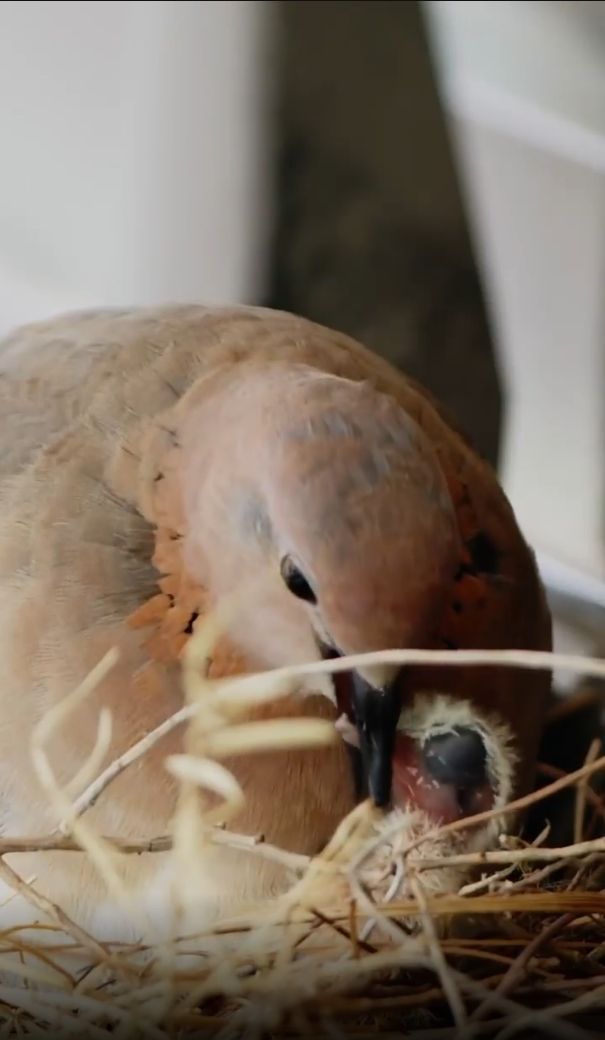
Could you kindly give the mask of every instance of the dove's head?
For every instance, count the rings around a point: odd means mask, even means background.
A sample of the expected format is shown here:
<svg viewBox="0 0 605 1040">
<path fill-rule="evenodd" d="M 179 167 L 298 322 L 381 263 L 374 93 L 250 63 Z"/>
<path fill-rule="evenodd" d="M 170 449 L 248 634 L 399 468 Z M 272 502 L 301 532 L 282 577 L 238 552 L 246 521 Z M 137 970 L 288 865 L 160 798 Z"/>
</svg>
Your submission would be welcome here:
<svg viewBox="0 0 605 1040">
<path fill-rule="evenodd" d="M 208 560 L 215 592 L 231 592 L 239 581 L 258 575 L 258 592 L 250 609 L 242 612 L 235 636 L 264 668 L 371 651 L 435 645 L 440 620 L 460 559 L 460 541 L 451 498 L 433 447 L 417 423 L 394 400 L 367 384 L 285 366 L 284 379 L 251 380 L 232 394 L 240 397 L 238 425 L 232 436 L 231 461 L 240 476 L 224 478 L 220 493 L 216 485 L 198 497 L 198 510 L 214 511 L 214 551 Z M 371 794 L 378 804 L 388 801 L 391 786 L 392 754 L 400 706 L 401 672 L 395 665 L 371 665 L 343 678 L 359 729 Z M 254 436 L 243 405 L 258 419 Z"/>
</svg>

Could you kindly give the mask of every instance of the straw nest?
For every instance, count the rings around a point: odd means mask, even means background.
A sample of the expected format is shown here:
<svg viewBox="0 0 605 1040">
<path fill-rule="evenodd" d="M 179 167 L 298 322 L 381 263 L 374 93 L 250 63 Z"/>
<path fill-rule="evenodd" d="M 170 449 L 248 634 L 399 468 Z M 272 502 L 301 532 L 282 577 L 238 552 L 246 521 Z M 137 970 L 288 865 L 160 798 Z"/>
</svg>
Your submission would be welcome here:
<svg viewBox="0 0 605 1040">
<path fill-rule="evenodd" d="M 596 744 L 582 769 L 556 779 L 536 794 L 466 821 L 434 829 L 418 814 L 378 815 L 364 802 L 344 820 L 326 849 L 314 860 L 267 844 L 261 836 L 235 835 L 224 826 L 243 795 L 220 762 L 221 756 L 263 747 L 313 744 L 327 739 L 326 723 L 289 719 L 247 726 L 240 721 L 246 705 L 276 696 L 278 673 L 209 683 L 199 666 L 207 659 L 211 634 L 202 631 L 188 644 L 184 668 L 185 706 L 161 727 L 161 733 L 188 719 L 205 741 L 203 756 L 184 754 L 167 761 L 183 788 L 172 833 L 146 843 L 126 845 L 94 832 L 85 814 L 104 789 L 160 738 L 157 730 L 100 773 L 110 720 L 100 717 L 98 742 L 78 780 L 78 793 L 58 787 L 44 750 L 50 734 L 113 665 L 115 654 L 110 654 L 52 717 L 45 718 L 32 737 L 32 763 L 57 812 L 57 831 L 42 838 L 0 839 L 0 880 L 32 904 L 32 917 L 42 916 L 48 924 L 0 931 L 0 951 L 11 958 L 13 977 L 0 983 L 0 1032 L 102 1037 L 108 1034 L 161 1037 L 417 1036 L 424 1039 L 458 1036 L 552 1036 L 575 1040 L 601 1033 L 605 1015 L 605 839 L 591 837 L 594 822 L 605 810 L 591 781 L 605 766 Z M 92 859 L 118 901 L 122 896 L 115 858 L 171 850 L 180 899 L 196 881 L 186 865 L 214 841 L 279 861 L 291 874 L 290 890 L 238 920 L 223 921 L 207 934 L 176 936 L 170 942 L 121 945 L 98 941 L 36 891 L 35 882 L 20 878 L 4 858 L 8 853 L 36 849 L 82 850 Z M 565 848 L 549 848 L 547 829 L 530 844 L 503 832 L 507 812 L 527 806 L 566 787 L 576 790 L 576 841 Z M 489 663 L 529 667 L 566 667 L 605 676 L 605 663 L 543 654 L 407 651 L 389 655 L 403 662 L 440 658 L 455 666 Z M 221 796 L 220 812 L 205 813 L 200 788 Z M 290 671 L 292 675 L 319 668 L 334 671 L 351 663 L 340 660 Z M 471 825 L 489 838 L 468 843 L 463 832 Z"/>
</svg>

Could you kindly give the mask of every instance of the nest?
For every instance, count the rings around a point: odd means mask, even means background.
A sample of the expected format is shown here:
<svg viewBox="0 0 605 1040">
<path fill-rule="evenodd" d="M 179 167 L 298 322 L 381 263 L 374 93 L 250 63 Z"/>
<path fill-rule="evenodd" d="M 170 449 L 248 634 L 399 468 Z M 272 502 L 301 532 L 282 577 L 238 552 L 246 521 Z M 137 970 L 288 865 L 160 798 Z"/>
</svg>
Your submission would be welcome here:
<svg viewBox="0 0 605 1040">
<path fill-rule="evenodd" d="M 57 813 L 58 829 L 44 838 L 0 839 L 0 878 L 49 923 L 0 932 L 3 966 L 10 954 L 12 979 L 0 982 L 0 1017 L 2 1033 L 92 1036 L 210 1037 L 411 1036 L 423 1040 L 454 1036 L 550 1036 L 579 1040 L 603 1031 L 605 1016 L 605 838 L 592 836 L 605 810 L 592 782 L 605 766 L 595 743 L 582 769 L 556 777 L 534 794 L 464 821 L 435 829 L 419 813 L 399 813 L 385 819 L 365 803 L 354 808 L 320 855 L 311 858 L 269 845 L 262 837 L 234 834 L 223 825 L 243 795 L 219 761 L 223 754 L 269 747 L 312 745 L 327 739 L 327 723 L 321 720 L 274 720 L 247 726 L 240 721 L 244 706 L 274 697 L 285 674 L 352 667 L 350 658 L 259 676 L 213 682 L 211 699 L 199 665 L 208 658 L 210 635 L 200 632 L 186 647 L 184 673 L 186 702 L 181 711 L 98 774 L 106 723 L 99 719 L 99 737 L 87 770 L 81 771 L 78 796 L 57 784 L 44 750 L 49 736 L 113 665 L 116 654 L 109 654 L 81 688 L 39 726 L 32 738 L 32 761 Z M 275 899 L 199 934 L 177 935 L 168 942 L 121 944 L 99 941 L 17 874 L 4 858 L 9 853 L 46 849 L 74 850 L 91 858 L 117 900 L 123 897 L 115 859 L 168 850 L 174 862 L 180 899 L 196 887 L 191 870 L 192 842 L 199 857 L 205 843 L 222 843 L 275 861 L 290 871 L 291 887 Z M 183 788 L 172 834 L 130 845 L 95 833 L 85 813 L 112 781 L 152 747 L 162 734 L 188 718 L 203 742 L 205 757 L 185 753 L 167 762 Z M 505 833 L 507 813 L 532 806 L 564 789 L 575 791 L 575 841 L 564 847 L 549 847 L 547 827 L 531 842 Z M 605 676 L 605 663 L 544 654 L 404 651 L 389 656 L 404 663 L 492 664 L 529 667 L 569 667 Z M 482 828 L 491 835 L 488 849 L 462 840 L 469 827 Z M 216 729 L 217 705 L 229 706 L 230 725 Z M 220 808 L 204 809 L 203 788 L 222 798 Z"/>
</svg>

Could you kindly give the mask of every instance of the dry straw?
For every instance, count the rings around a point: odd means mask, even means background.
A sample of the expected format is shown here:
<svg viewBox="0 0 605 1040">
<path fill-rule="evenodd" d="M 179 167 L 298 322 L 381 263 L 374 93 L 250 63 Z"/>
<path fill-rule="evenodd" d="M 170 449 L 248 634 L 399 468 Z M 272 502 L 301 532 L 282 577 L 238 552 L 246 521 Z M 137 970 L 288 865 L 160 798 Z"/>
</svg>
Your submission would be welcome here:
<svg viewBox="0 0 605 1040">
<path fill-rule="evenodd" d="M 395 817 L 385 822 L 364 802 L 344 820 L 326 849 L 313 859 L 214 824 L 236 812 L 246 794 L 220 761 L 224 756 L 274 748 L 315 746 L 333 738 L 333 727 L 320 720 L 244 721 L 249 706 L 281 696 L 303 676 L 336 671 L 377 660 L 408 664 L 568 669 L 604 678 L 605 661 L 542 653 L 408 650 L 331 661 L 254 676 L 210 682 L 203 675 L 216 631 L 208 624 L 188 643 L 184 666 L 185 707 L 100 772 L 112 736 L 109 714 L 99 716 L 97 741 L 85 766 L 66 788 L 58 785 L 45 751 L 49 738 L 114 665 L 117 653 L 109 653 L 82 686 L 42 721 L 32 737 L 32 762 L 58 817 L 53 835 L 0 838 L 0 879 L 32 904 L 32 918 L 44 917 L 45 925 L 0 931 L 0 953 L 12 955 L 13 977 L 0 985 L 0 1033 L 91 1036 L 216 1037 L 313 1036 L 341 1037 L 416 1036 L 420 1038 L 546 1036 L 580 1040 L 605 1032 L 605 839 L 588 837 L 583 820 L 605 810 L 591 782 L 605 767 L 595 743 L 583 768 L 568 776 L 555 776 L 546 788 L 503 808 L 440 829 Z M 117 866 L 121 856 L 170 851 L 177 869 L 203 853 L 208 840 L 281 863 L 291 873 L 291 887 L 280 897 L 237 920 L 223 921 L 205 936 L 176 935 L 171 943 L 121 945 L 97 941 L 4 861 L 8 853 L 61 849 L 88 856 L 102 876 L 113 899 L 129 913 L 129 898 Z M 205 754 L 193 754 L 191 741 L 165 764 L 177 778 L 181 790 L 173 832 L 137 844 L 96 833 L 85 814 L 110 784 L 170 731 L 187 721 Z M 547 830 L 530 845 L 503 834 L 488 851 L 465 852 L 461 832 L 575 786 L 577 794 L 574 844 L 563 848 L 547 847 Z M 222 805 L 210 815 L 192 794 L 204 788 L 219 796 Z M 81 954 L 78 971 L 66 966 L 65 951 Z"/>
</svg>

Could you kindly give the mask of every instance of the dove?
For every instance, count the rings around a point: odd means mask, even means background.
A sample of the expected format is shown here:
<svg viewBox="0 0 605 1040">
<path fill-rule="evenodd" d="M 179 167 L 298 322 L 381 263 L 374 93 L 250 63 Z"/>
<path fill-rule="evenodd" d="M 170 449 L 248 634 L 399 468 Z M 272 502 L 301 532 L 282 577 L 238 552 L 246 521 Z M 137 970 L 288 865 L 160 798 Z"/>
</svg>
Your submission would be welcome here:
<svg viewBox="0 0 605 1040">
<path fill-rule="evenodd" d="M 245 585 L 253 591 L 234 612 L 210 669 L 211 676 L 266 670 L 363 652 L 411 647 L 551 649 L 550 616 L 534 559 L 496 476 L 425 390 L 351 338 L 293 315 L 261 308 L 178 306 L 70 314 L 16 330 L 0 346 L 0 624 L 0 789 L 3 834 L 45 834 L 58 822 L 27 756 L 32 734 L 47 711 L 56 708 L 113 646 L 121 652 L 117 666 L 54 734 L 48 750 L 58 781 L 68 784 L 91 752 L 102 707 L 112 712 L 112 734 L 106 762 L 116 757 L 182 706 L 181 661 L 184 647 L 206 613 Z M 531 784 L 551 676 L 502 668 L 410 668 L 373 664 L 327 679 L 308 676 L 289 697 L 258 709 L 257 717 L 306 716 L 349 720 L 362 753 L 361 787 L 379 807 L 388 806 L 406 758 L 397 720 L 418 691 L 436 691 L 491 714 L 511 729 L 516 754 L 515 793 Z M 315 854 L 358 797 L 348 757 L 349 739 L 328 747 L 238 756 L 228 763 L 245 791 L 246 804 L 236 826 L 293 850 Z M 167 755 L 183 749 L 183 730 L 172 732 L 112 783 L 86 815 L 98 830 L 123 839 L 148 839 L 169 829 L 177 786 L 164 764 Z M 36 877 L 39 890 L 101 931 L 105 895 L 94 871 L 75 852 L 14 855 L 14 868 Z M 278 888 L 284 871 L 266 861 L 244 866 L 241 853 L 216 847 L 203 874 L 212 911 Z M 480 747 L 464 732 L 438 752 L 448 797 L 432 807 L 436 819 L 464 814 L 486 779 Z M 123 869 L 138 890 L 153 892 L 163 855 L 138 856 Z M 464 789 L 464 804 L 451 798 Z"/>
</svg>

